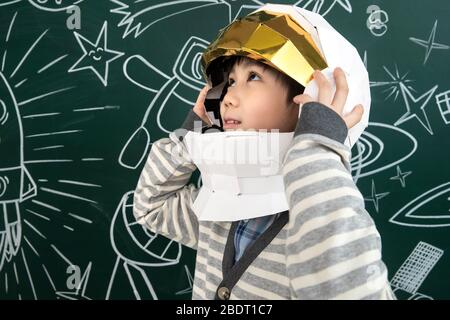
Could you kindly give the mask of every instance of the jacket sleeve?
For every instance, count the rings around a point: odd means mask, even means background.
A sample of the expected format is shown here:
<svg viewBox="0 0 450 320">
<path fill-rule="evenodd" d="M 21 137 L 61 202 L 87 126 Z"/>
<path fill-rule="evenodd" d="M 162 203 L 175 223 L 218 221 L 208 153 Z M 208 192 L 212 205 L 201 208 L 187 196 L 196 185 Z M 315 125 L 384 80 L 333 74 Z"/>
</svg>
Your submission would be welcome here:
<svg viewBox="0 0 450 320">
<path fill-rule="evenodd" d="M 193 210 L 193 203 L 200 190 L 192 184 L 187 184 L 196 168 L 189 155 L 183 140 L 184 134 L 193 128 L 194 121 L 201 121 L 191 109 L 181 129 L 171 132 L 168 137 L 155 141 L 152 146 L 144 167 L 138 181 L 134 194 L 133 212 L 137 222 L 145 226 L 151 231 L 165 236 L 193 249 L 197 249 L 199 227 L 197 218 Z"/>
<path fill-rule="evenodd" d="M 290 283 L 293 298 L 298 299 L 395 299 L 388 281 L 387 269 L 381 258 L 381 239 L 373 220 L 365 209 L 364 200 L 352 179 L 350 162 L 351 150 L 344 144 L 348 131 L 345 122 L 333 109 L 316 102 L 303 104 L 300 118 L 295 132 L 293 141 L 284 158 L 282 170 L 288 202 L 290 207 L 286 246 L 287 258 L 287 273 Z"/>
</svg>

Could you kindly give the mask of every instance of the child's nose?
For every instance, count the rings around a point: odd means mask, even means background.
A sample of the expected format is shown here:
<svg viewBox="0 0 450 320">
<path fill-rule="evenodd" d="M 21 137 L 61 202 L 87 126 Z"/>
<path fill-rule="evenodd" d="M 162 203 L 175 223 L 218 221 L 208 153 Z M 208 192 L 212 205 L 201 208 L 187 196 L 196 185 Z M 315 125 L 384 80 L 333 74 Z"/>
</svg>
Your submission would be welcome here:
<svg viewBox="0 0 450 320">
<path fill-rule="evenodd" d="M 238 105 L 238 99 L 235 93 L 231 91 L 230 92 L 229 88 L 223 99 L 224 106 L 228 108 L 229 107 L 237 107 Z"/>
</svg>

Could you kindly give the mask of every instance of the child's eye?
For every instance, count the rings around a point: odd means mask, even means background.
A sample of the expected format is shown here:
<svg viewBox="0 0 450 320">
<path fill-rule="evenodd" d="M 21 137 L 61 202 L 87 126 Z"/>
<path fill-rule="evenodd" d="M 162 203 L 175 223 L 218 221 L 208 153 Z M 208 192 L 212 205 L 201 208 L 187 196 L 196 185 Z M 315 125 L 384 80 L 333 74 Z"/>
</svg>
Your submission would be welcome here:
<svg viewBox="0 0 450 320">
<path fill-rule="evenodd" d="M 260 79 L 259 75 L 255 74 L 257 73 L 251 72 L 249 78 L 249 79 L 253 77 L 257 77 L 260 81 L 261 77 Z"/>
<path fill-rule="evenodd" d="M 261 80 L 260 76 L 253 72 L 250 72 L 249 78 L 248 78 L 249 80 L 253 78 L 254 77 L 256 77 L 256 80 Z M 231 85 L 234 84 L 234 80 L 231 78 L 229 78 L 228 83 L 229 86 L 233 86 Z"/>
</svg>

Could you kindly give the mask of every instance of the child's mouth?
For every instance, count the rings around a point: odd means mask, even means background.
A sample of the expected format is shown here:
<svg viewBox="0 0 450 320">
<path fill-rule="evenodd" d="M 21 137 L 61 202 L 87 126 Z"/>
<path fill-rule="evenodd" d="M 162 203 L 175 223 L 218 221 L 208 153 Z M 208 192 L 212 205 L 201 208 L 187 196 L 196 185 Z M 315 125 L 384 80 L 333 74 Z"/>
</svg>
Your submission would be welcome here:
<svg viewBox="0 0 450 320">
<path fill-rule="evenodd" d="M 228 120 L 223 123 L 223 129 L 234 129 L 239 127 L 241 123 L 240 121 L 234 120 Z"/>
</svg>

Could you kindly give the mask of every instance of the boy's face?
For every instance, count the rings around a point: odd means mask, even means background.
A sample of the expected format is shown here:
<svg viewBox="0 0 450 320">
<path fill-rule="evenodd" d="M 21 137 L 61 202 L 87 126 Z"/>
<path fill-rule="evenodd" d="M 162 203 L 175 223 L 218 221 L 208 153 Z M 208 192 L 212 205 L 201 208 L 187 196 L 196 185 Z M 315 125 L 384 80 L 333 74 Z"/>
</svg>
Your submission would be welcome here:
<svg viewBox="0 0 450 320">
<path fill-rule="evenodd" d="M 277 129 L 281 132 L 289 132 L 294 131 L 298 118 L 299 106 L 294 104 L 288 105 L 287 100 L 287 90 L 276 77 L 276 71 L 270 68 L 265 69 L 253 60 L 246 58 L 239 63 L 235 63 L 229 74 L 228 83 L 229 84 L 227 92 L 220 105 L 220 110 L 224 131 L 241 130 L 251 130 L 266 129 L 269 131 L 273 129 Z M 239 120 L 239 124 L 231 124 L 226 122 L 229 119 Z"/>
</svg>

